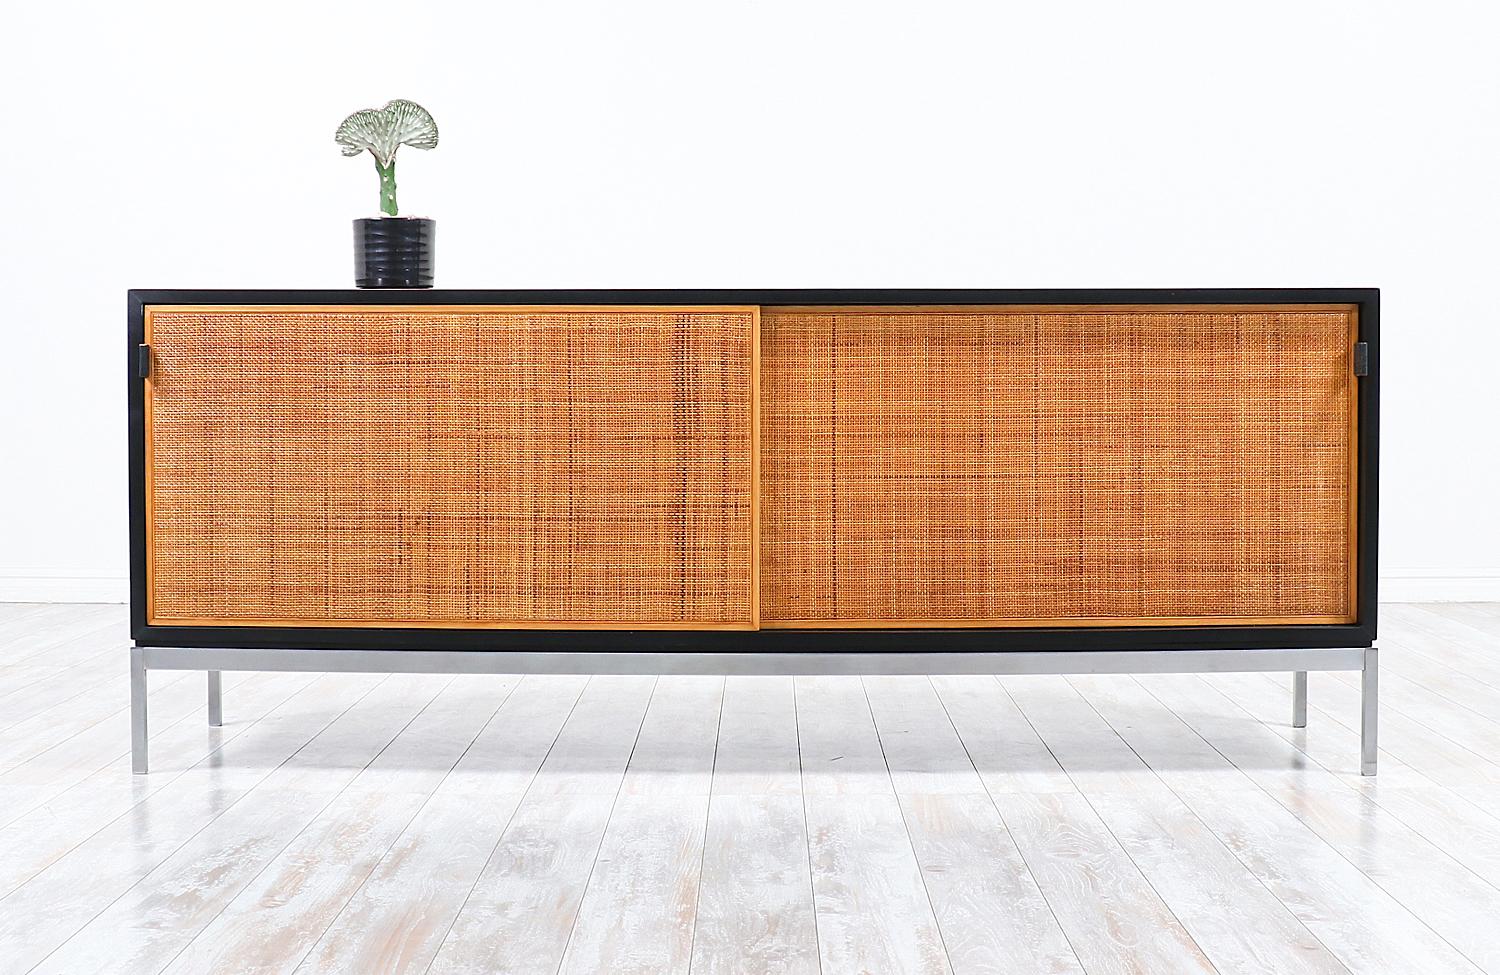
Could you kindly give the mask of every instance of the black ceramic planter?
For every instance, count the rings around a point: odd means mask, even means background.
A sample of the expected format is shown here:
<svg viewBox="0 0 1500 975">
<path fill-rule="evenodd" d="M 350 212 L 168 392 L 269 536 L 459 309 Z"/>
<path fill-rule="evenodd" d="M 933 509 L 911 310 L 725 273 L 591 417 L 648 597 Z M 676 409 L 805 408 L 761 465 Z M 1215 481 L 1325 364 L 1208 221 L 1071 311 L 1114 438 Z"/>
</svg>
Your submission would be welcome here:
<svg viewBox="0 0 1500 975">
<path fill-rule="evenodd" d="M 356 218 L 354 225 L 356 287 L 370 289 L 433 288 L 434 273 L 435 220 L 406 217 Z"/>
</svg>

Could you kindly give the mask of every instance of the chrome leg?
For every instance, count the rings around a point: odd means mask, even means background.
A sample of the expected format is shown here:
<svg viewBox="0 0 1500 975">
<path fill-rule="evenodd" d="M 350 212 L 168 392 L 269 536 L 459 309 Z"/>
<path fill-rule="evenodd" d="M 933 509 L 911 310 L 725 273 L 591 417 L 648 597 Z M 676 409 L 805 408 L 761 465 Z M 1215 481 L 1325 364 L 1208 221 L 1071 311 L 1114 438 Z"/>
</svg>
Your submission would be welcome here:
<svg viewBox="0 0 1500 975">
<path fill-rule="evenodd" d="M 222 700 L 221 671 L 211 670 L 207 672 L 208 706 L 208 721 L 210 726 L 219 727 L 223 725 L 222 710 Z"/>
<path fill-rule="evenodd" d="M 938 652 L 761 652 L 502 650 L 420 650 L 285 648 L 143 647 L 131 649 L 133 769 L 146 772 L 146 670 L 208 671 L 211 721 L 221 721 L 222 709 L 213 705 L 221 689 L 221 670 L 298 673 L 533 674 L 812 675 L 914 675 L 1240 673 L 1294 674 L 1299 700 L 1294 703 L 1294 721 L 1305 720 L 1306 675 L 1313 671 L 1363 671 L 1364 698 L 1362 772 L 1375 774 L 1376 652 L 1373 648 L 1266 648 L 1078 651 L 1074 650 Z"/>
<path fill-rule="evenodd" d="M 1306 728 L 1307 721 L 1308 673 L 1304 671 L 1293 672 L 1292 727 L 1297 728 Z"/>
<path fill-rule="evenodd" d="M 148 771 L 147 738 L 147 680 L 143 648 L 131 647 L 130 654 L 131 721 L 131 747 L 133 773 L 144 774 Z"/>
<path fill-rule="evenodd" d="M 1365 649 L 1361 686 L 1362 711 L 1361 722 L 1361 775 L 1372 776 L 1376 774 L 1378 747 L 1377 735 L 1378 723 L 1378 650 L 1374 647 Z"/>
</svg>

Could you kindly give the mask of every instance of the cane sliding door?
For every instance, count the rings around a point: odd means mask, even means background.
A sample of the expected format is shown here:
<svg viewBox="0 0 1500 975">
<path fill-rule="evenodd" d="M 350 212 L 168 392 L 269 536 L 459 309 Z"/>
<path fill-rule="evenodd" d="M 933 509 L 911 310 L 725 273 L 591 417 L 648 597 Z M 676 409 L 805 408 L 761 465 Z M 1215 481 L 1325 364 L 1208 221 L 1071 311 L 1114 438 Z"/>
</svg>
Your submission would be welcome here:
<svg viewBox="0 0 1500 975">
<path fill-rule="evenodd" d="M 1356 380 L 1351 358 L 1358 332 L 1354 306 L 1157 306 L 767 308 L 763 311 L 761 613 L 764 627 L 1109 626 L 1346 623 L 1355 619 Z"/>
<path fill-rule="evenodd" d="M 166 306 L 147 309 L 146 334 L 153 359 L 146 400 L 147 620 L 161 625 L 749 629 L 756 624 L 754 384 L 758 311 L 754 307 Z"/>
</svg>

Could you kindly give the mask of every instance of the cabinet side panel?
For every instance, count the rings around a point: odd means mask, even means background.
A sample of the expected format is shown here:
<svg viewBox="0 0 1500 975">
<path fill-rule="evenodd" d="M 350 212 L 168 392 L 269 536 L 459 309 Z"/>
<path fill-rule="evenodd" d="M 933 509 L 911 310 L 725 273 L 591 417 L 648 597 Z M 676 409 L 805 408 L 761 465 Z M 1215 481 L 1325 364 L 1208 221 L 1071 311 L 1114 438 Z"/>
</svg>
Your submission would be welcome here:
<svg viewBox="0 0 1500 975">
<path fill-rule="evenodd" d="M 151 314 L 154 363 L 149 402 L 149 607 L 154 625 L 749 628 L 754 611 L 751 368 L 756 319 L 753 308 L 159 306 Z"/>
<path fill-rule="evenodd" d="M 1326 306 L 1023 309 L 769 308 L 762 309 L 762 626 L 904 626 L 1195 625 L 1345 623 L 1354 621 L 1355 380 L 1352 369 L 1355 309 Z"/>
</svg>

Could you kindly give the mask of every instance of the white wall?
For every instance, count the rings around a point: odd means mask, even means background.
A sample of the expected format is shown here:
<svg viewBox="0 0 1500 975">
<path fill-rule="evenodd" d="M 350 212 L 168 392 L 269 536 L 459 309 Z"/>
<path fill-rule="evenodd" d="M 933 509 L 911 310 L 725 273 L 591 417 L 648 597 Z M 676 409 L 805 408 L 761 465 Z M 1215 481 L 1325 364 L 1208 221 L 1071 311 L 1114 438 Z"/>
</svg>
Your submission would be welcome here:
<svg viewBox="0 0 1500 975">
<path fill-rule="evenodd" d="M 130 287 L 345 287 L 352 283 L 349 219 L 376 209 L 373 166 L 339 156 L 331 131 L 349 110 L 407 96 L 431 108 L 443 131 L 437 151 L 403 151 L 398 169 L 403 209 L 439 218 L 439 285 L 451 287 L 932 286 L 1378 286 L 1384 289 L 1383 596 L 1500 598 L 1500 468 L 1494 375 L 1500 368 L 1500 314 L 1491 293 L 1500 259 L 1500 17 L 1492 2 L 1321 0 L 957 3 L 682 2 L 403 4 L 32 2 L 7 12 L 0 263 L 3 336 L 0 598 L 122 598 L 125 590 L 124 292 Z"/>
</svg>

